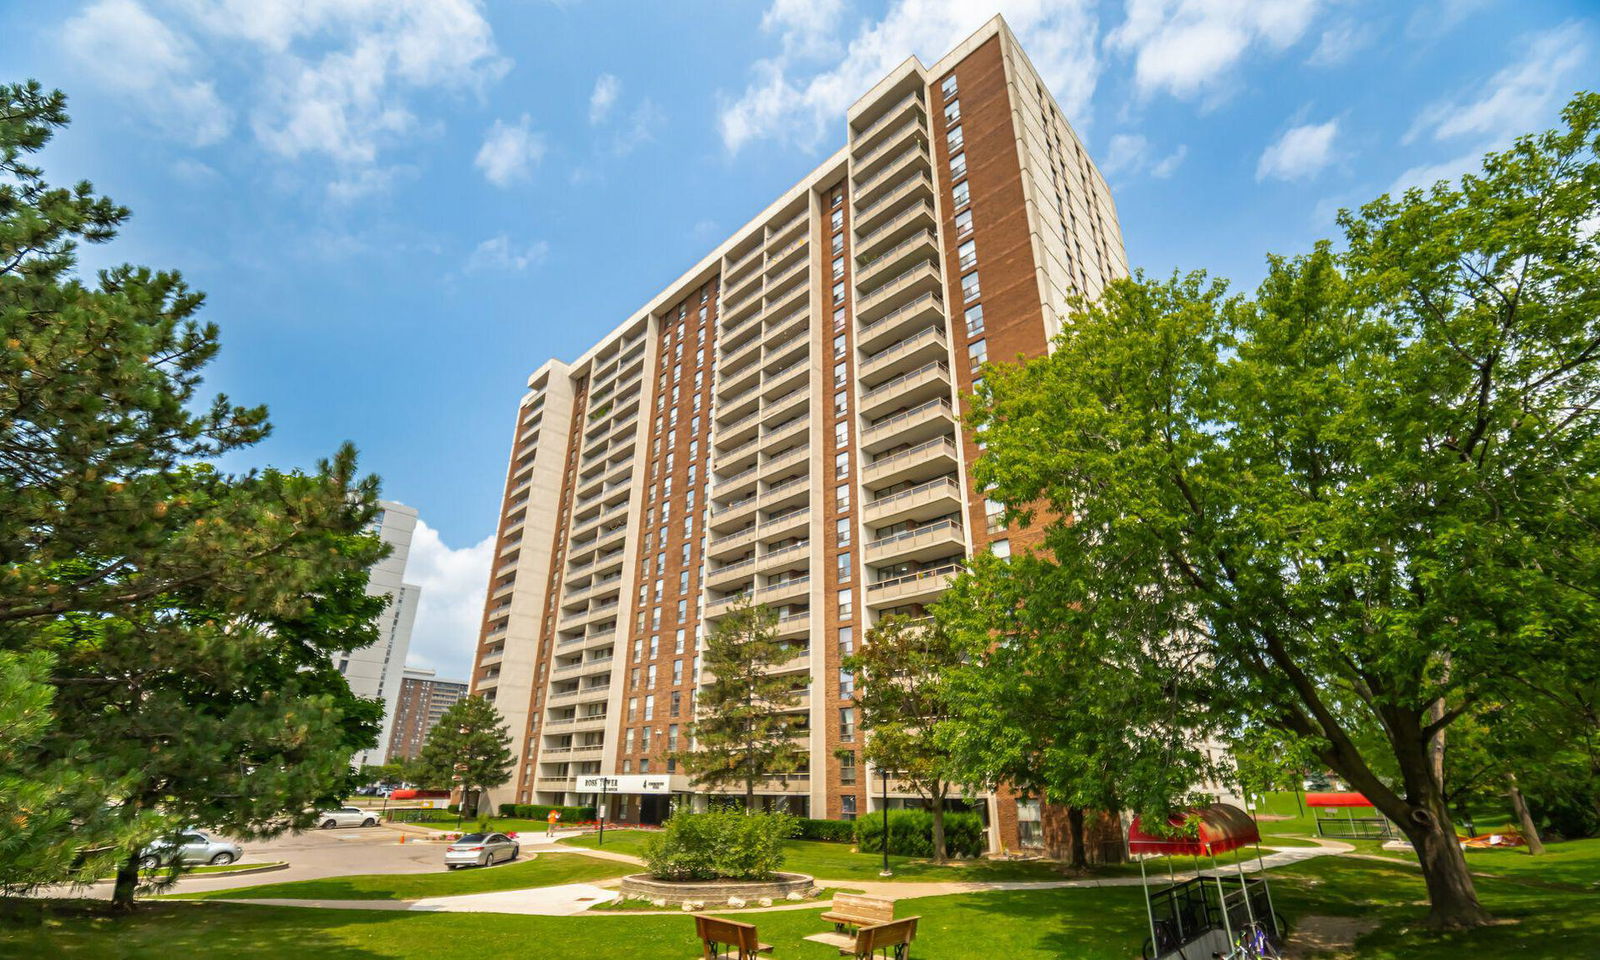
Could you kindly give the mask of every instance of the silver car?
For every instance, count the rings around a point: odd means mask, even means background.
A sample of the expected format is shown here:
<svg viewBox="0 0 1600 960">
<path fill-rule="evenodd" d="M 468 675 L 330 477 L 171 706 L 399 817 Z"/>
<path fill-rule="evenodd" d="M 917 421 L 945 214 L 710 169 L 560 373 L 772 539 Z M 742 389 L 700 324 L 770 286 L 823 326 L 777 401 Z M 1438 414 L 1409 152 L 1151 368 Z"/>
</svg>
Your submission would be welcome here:
<svg viewBox="0 0 1600 960">
<path fill-rule="evenodd" d="M 197 831 L 187 831 L 175 838 L 165 838 L 152 842 L 141 853 L 139 864 L 140 869 L 150 870 L 171 864 L 175 859 L 187 864 L 225 865 L 233 863 L 242 857 L 242 847 L 229 841 L 213 838 L 205 833 Z"/>
<path fill-rule="evenodd" d="M 496 862 L 517 860 L 520 852 L 520 845 L 508 836 L 498 833 L 473 833 L 465 835 L 447 847 L 444 854 L 444 862 L 448 869 L 471 865 L 488 866 Z"/>
<path fill-rule="evenodd" d="M 323 829 L 333 829 L 337 827 L 375 827 L 378 823 L 378 813 L 351 806 L 347 806 L 332 810 L 318 812 L 318 826 Z"/>
</svg>

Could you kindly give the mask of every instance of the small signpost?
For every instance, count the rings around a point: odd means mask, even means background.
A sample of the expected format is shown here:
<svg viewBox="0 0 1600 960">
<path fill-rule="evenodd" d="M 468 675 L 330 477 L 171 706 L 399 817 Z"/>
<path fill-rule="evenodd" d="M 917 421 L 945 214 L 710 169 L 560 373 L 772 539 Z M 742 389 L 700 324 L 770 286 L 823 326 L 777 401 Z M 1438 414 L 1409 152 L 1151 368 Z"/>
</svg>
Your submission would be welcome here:
<svg viewBox="0 0 1600 960">
<path fill-rule="evenodd" d="M 597 846 L 603 845 L 604 826 L 607 812 L 606 805 L 607 795 L 611 793 L 623 793 L 645 795 L 666 795 L 670 793 L 669 778 L 665 776 L 639 775 L 620 775 L 616 776 L 594 775 L 579 775 L 577 785 L 577 793 L 598 793 L 600 798 L 597 808 L 598 824 Z"/>
</svg>

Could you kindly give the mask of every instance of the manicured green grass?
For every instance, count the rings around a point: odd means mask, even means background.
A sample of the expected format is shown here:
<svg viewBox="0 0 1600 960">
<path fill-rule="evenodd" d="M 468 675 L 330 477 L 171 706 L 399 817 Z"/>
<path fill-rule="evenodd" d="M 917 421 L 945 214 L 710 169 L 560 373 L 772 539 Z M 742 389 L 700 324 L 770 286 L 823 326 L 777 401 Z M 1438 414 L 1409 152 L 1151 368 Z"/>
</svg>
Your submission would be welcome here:
<svg viewBox="0 0 1600 960">
<path fill-rule="evenodd" d="M 1063 875 L 1058 865 L 1040 861 L 954 861 L 942 866 L 920 859 L 892 855 L 889 859 L 895 880 L 911 882 L 978 882 L 1060 880 Z M 782 870 L 803 873 L 829 880 L 878 880 L 882 864 L 882 854 L 855 853 L 849 844 L 816 841 L 792 840 L 785 843 L 786 859 Z M 642 857 L 644 841 L 652 834 L 645 831 L 607 831 L 603 849 Z M 597 844 L 594 833 L 561 840 L 565 844 L 595 849 Z"/>
<path fill-rule="evenodd" d="M 365 875 L 287 882 L 178 895 L 188 899 L 316 899 L 339 900 L 402 900 L 520 889 L 592 881 L 620 876 L 628 871 L 628 865 L 577 854 L 558 853 L 487 868 L 466 868 L 449 872 L 441 865 L 438 873 Z"/>
</svg>

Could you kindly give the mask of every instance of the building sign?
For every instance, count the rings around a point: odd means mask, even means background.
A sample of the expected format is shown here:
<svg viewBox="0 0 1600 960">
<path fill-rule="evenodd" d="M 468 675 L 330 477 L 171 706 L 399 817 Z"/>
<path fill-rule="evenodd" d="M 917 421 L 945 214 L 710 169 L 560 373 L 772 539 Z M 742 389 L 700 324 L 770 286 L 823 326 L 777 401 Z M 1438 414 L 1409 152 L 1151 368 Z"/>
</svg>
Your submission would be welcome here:
<svg viewBox="0 0 1600 960">
<path fill-rule="evenodd" d="M 670 795 L 669 780 L 668 776 L 631 775 L 603 776 L 599 775 L 580 775 L 577 779 L 577 793 L 605 793 L 639 795 Z"/>
</svg>

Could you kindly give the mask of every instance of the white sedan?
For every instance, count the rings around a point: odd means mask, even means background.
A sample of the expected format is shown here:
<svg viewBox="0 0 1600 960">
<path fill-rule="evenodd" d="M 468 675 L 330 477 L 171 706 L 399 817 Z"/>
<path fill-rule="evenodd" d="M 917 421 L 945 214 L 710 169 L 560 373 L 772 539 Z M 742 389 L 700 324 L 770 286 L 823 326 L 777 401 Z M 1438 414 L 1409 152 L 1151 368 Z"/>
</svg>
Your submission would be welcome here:
<svg viewBox="0 0 1600 960">
<path fill-rule="evenodd" d="M 332 810 L 318 812 L 318 826 L 323 829 L 333 829 L 337 827 L 375 827 L 378 823 L 378 815 L 374 812 L 351 806 L 347 806 Z"/>
</svg>

